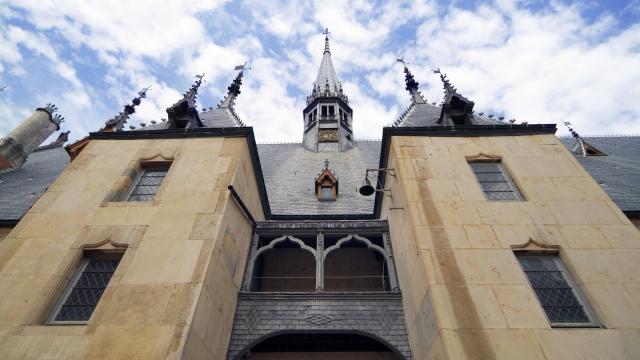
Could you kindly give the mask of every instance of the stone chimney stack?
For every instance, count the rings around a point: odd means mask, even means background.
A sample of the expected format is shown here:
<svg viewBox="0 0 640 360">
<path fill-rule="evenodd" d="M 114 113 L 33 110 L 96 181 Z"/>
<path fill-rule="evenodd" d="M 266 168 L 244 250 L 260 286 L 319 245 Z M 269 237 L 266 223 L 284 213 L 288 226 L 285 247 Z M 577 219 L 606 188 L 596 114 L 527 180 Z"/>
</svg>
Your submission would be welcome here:
<svg viewBox="0 0 640 360">
<path fill-rule="evenodd" d="M 59 114 L 55 114 L 57 109 L 53 104 L 48 104 L 43 108 L 37 108 L 36 111 L 11 132 L 0 140 L 0 170 L 11 168 L 17 168 L 23 165 L 31 153 L 41 145 L 43 141 L 56 131 L 60 129 L 60 123 L 64 120 Z"/>
</svg>

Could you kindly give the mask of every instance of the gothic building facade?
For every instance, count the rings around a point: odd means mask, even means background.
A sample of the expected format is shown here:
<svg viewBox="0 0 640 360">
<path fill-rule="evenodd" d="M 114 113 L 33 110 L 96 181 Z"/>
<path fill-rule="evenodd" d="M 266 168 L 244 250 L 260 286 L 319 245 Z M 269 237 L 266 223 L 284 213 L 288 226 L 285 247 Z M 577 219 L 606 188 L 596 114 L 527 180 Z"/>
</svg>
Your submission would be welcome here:
<svg viewBox="0 0 640 360">
<path fill-rule="evenodd" d="M 634 225 L 640 212 L 640 139 L 636 137 L 588 138 L 573 132 L 573 139 L 557 139 L 555 124 L 516 124 L 474 112 L 474 105 L 441 74 L 445 95 L 441 105 L 426 102 L 408 67 L 403 68 L 411 105 L 391 127 L 384 128 L 381 141 L 355 141 L 352 124 L 358 120 L 333 66 L 327 37 L 322 61 L 302 115 L 304 142 L 297 144 L 256 144 L 252 128 L 244 125 L 234 110 L 234 100 L 240 95 L 243 71 L 234 79 L 219 106 L 198 112 L 195 104 L 202 77 L 167 111 L 167 119 L 125 131 L 126 121 L 147 94 L 145 90 L 99 130 L 63 148 L 66 134 L 50 145 L 37 146 L 59 127 L 53 107 L 42 108 L 0 142 L 0 313 L 0 355 L 6 359 L 162 359 L 632 359 L 640 357 L 640 232 Z"/>
</svg>

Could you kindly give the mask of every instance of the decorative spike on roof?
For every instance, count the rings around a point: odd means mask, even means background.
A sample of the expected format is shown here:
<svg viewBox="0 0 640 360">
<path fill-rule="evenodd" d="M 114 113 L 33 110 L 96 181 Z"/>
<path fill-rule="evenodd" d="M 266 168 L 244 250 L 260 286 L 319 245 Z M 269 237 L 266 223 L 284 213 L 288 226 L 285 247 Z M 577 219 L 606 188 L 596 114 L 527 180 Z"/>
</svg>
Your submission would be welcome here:
<svg viewBox="0 0 640 360">
<path fill-rule="evenodd" d="M 135 113 L 135 107 L 141 104 L 141 99 L 146 98 L 146 94 L 150 87 L 150 86 L 144 88 L 138 92 L 138 96 L 133 99 L 130 104 L 125 104 L 123 111 L 118 114 L 113 118 L 106 121 L 105 126 L 101 131 L 121 131 L 124 127 L 128 119 L 131 114 Z"/>
<path fill-rule="evenodd" d="M 402 63 L 404 66 L 406 89 L 412 97 L 412 102 L 421 104 L 427 102 L 422 95 L 419 90 L 419 83 L 415 80 L 413 75 L 407 65 L 409 64 L 402 58 L 397 58 L 396 61 Z"/>
<path fill-rule="evenodd" d="M 63 121 L 64 123 L 64 117 L 58 113 L 57 114 L 58 108 L 54 105 L 56 104 L 48 103 L 42 109 L 49 113 L 51 116 L 51 120 L 57 124 L 58 125 L 60 125 Z"/>
<path fill-rule="evenodd" d="M 442 104 L 442 109 L 439 123 L 445 125 L 465 125 L 472 124 L 474 102 L 461 95 L 451 83 L 445 74 L 442 73 L 438 67 L 432 72 L 439 74 L 444 88 L 444 98 Z"/>
<path fill-rule="evenodd" d="M 307 104 L 309 104 L 318 98 L 327 97 L 337 97 L 346 103 L 348 103 L 348 98 L 344 93 L 342 86 L 338 78 L 331 59 L 331 53 L 330 51 L 328 34 L 330 33 L 327 28 L 323 33 L 325 36 L 325 46 L 322 59 L 315 82 L 313 84 L 312 92 L 307 98 Z"/>
<path fill-rule="evenodd" d="M 217 108 L 230 108 L 234 106 L 235 100 L 236 98 L 241 92 L 240 88 L 242 84 L 242 80 L 244 71 L 247 63 L 246 62 L 242 65 L 235 66 L 235 70 L 241 70 L 236 77 L 228 87 L 228 92 L 224 99 L 220 103 Z"/>
<path fill-rule="evenodd" d="M 201 75 L 195 75 L 196 80 L 192 86 L 183 94 L 183 98 L 170 107 L 166 109 L 171 127 L 175 128 L 198 127 L 202 126 L 196 107 L 196 102 L 198 90 L 203 81 L 204 73 Z"/>
<path fill-rule="evenodd" d="M 576 142 L 571 150 L 578 155 L 585 156 L 606 156 L 606 154 L 584 140 L 573 128 L 571 122 L 562 122 L 567 127 L 571 134 L 576 140 Z"/>
</svg>

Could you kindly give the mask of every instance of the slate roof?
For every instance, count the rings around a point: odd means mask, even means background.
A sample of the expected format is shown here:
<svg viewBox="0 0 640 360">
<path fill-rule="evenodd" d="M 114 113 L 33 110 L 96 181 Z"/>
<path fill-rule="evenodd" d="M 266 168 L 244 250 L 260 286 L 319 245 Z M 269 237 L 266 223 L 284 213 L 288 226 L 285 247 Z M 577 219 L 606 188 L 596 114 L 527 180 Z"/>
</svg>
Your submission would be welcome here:
<svg viewBox="0 0 640 360">
<path fill-rule="evenodd" d="M 617 205 L 624 211 L 640 211 L 640 136 L 629 136 L 595 137 L 583 137 L 584 140 L 606 154 L 608 156 L 589 156 L 585 157 L 573 154 L 581 164 L 602 187 Z M 559 140 L 571 151 L 576 141 L 573 137 L 566 137 Z"/>
<path fill-rule="evenodd" d="M 441 106 L 438 106 L 427 103 L 413 103 L 401 117 L 397 126 L 404 127 L 417 127 L 436 126 L 441 113 Z M 473 120 L 474 124 L 481 125 L 503 125 L 506 123 L 476 114 L 473 114 Z"/>
<path fill-rule="evenodd" d="M 366 168 L 377 168 L 379 163 L 381 145 L 381 141 L 364 141 L 356 142 L 354 148 L 340 152 L 334 151 L 313 152 L 305 149 L 302 144 L 258 144 L 258 151 L 270 205 L 272 213 L 278 215 L 320 215 L 373 214 L 374 196 L 364 197 L 356 191 L 363 183 Z M 324 160 L 329 159 L 329 168 L 338 179 L 339 193 L 335 202 L 322 202 L 317 200 L 314 187 L 315 179 L 324 169 Z"/>
<path fill-rule="evenodd" d="M 205 127 L 214 128 L 237 127 L 242 126 L 241 121 L 235 113 L 232 108 L 212 108 L 214 109 L 201 111 L 197 114 Z M 138 127 L 132 131 L 153 130 L 160 130 L 169 128 L 169 124 L 169 121 L 159 122 L 155 124 L 148 125 L 145 127 Z"/>
<path fill-rule="evenodd" d="M 37 150 L 30 155 L 23 166 L 17 169 L 12 169 L 0 171 L 0 220 L 19 220 L 31 207 L 63 170 L 69 162 L 69 156 L 62 146 L 51 148 L 46 148 L 41 150 Z"/>
</svg>

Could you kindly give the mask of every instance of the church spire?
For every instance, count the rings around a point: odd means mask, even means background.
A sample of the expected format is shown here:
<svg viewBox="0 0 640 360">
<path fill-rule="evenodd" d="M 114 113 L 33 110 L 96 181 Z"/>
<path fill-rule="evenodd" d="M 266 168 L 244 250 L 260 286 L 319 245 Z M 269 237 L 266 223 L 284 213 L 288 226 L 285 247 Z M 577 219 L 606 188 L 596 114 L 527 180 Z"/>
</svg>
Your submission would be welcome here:
<svg viewBox="0 0 640 360">
<path fill-rule="evenodd" d="M 142 99 L 146 98 L 146 94 L 150 87 L 150 86 L 143 88 L 139 93 L 138 91 L 138 96 L 134 98 L 130 104 L 125 105 L 123 111 L 118 114 L 114 117 L 106 121 L 104 127 L 100 130 L 105 132 L 114 131 L 121 131 L 125 124 L 131 114 L 135 113 L 135 107 L 140 105 Z"/>
<path fill-rule="evenodd" d="M 318 98 L 327 97 L 337 97 L 346 103 L 348 103 L 348 98 L 343 92 L 342 85 L 337 76 L 331 57 L 328 34 L 330 33 L 327 28 L 323 33 L 325 36 L 325 46 L 321 63 L 310 96 L 307 97 L 307 105 Z"/>
<path fill-rule="evenodd" d="M 348 98 L 344 93 L 342 86 L 338 78 L 332 62 L 329 41 L 329 32 L 326 28 L 323 33 L 325 37 L 325 44 L 322 59 L 311 93 L 307 98 L 307 105 L 303 111 L 304 130 L 303 141 L 305 148 L 311 151 L 343 151 L 353 147 L 352 116 L 353 112 L 348 103 Z"/>
</svg>

